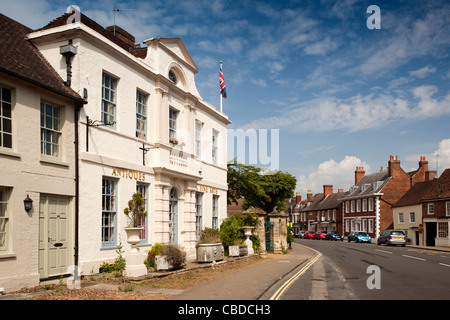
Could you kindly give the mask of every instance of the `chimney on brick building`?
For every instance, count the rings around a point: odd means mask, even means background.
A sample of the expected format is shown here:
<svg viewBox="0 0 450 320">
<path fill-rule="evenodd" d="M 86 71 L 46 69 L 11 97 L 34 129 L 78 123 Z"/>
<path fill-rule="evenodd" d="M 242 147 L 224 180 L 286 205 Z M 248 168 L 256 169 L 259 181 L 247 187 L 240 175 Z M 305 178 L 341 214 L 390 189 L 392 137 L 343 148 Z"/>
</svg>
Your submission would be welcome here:
<svg viewBox="0 0 450 320">
<path fill-rule="evenodd" d="M 360 179 L 365 175 L 365 172 L 364 167 L 356 167 L 355 174 L 355 184 L 357 184 Z"/>
<path fill-rule="evenodd" d="M 338 193 L 344 193 L 344 189 L 338 189 Z"/>
<path fill-rule="evenodd" d="M 398 160 L 398 156 L 393 156 L 391 155 L 388 163 L 389 165 L 388 169 L 389 171 L 389 175 L 392 176 L 401 169 L 400 164 L 400 160 Z"/>
<path fill-rule="evenodd" d="M 428 171 L 428 161 L 427 161 L 425 156 L 422 156 L 421 155 L 420 160 L 418 164 L 419 164 L 419 169 L 422 168 L 423 168 L 423 171 Z"/>
<path fill-rule="evenodd" d="M 134 47 L 135 43 L 135 37 L 129 33 L 125 30 L 116 25 L 117 26 L 112 26 L 106 27 L 106 30 L 112 33 L 113 35 L 115 32 L 115 36 L 124 42 L 131 47 Z"/>
<path fill-rule="evenodd" d="M 296 192 L 295 199 L 294 197 L 295 204 L 299 204 L 301 201 L 301 194 L 300 192 Z"/>
<path fill-rule="evenodd" d="M 312 201 L 313 195 L 312 196 L 312 191 L 309 189 L 307 192 L 307 200 L 308 202 Z"/>
<path fill-rule="evenodd" d="M 323 189 L 324 197 L 325 197 L 332 194 L 333 192 L 333 185 L 323 185 Z"/>
</svg>

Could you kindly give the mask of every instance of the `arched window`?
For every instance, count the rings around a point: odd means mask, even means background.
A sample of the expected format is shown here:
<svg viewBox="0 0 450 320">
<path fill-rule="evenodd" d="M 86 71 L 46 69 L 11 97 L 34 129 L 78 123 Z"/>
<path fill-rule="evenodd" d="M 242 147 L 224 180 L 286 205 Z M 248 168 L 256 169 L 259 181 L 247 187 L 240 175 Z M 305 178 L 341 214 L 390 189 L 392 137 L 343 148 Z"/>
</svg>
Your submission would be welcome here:
<svg viewBox="0 0 450 320">
<path fill-rule="evenodd" d="M 172 70 L 170 70 L 168 75 L 170 80 L 176 85 L 178 81 L 176 73 L 171 69 Z"/>
</svg>

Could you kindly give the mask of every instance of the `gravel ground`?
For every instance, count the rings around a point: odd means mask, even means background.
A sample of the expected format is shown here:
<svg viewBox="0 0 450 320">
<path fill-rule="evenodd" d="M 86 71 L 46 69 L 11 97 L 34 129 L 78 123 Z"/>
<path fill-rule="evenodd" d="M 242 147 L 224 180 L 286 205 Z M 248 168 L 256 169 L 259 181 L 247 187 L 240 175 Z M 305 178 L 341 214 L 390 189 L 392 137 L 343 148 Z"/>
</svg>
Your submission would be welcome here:
<svg viewBox="0 0 450 320">
<path fill-rule="evenodd" d="M 189 289 L 203 282 L 212 280 L 223 275 L 264 260 L 264 259 L 257 256 L 252 257 L 216 265 L 206 268 L 202 268 L 190 270 L 169 274 L 164 277 L 154 278 L 137 281 L 128 281 L 122 282 L 121 279 L 110 275 L 99 274 L 91 276 L 85 276 L 82 280 L 80 289 L 68 289 L 66 285 L 66 279 L 62 279 L 53 283 L 17 291 L 12 293 L 11 300 L 15 295 L 15 299 L 28 300 L 167 300 L 183 290 Z"/>
</svg>

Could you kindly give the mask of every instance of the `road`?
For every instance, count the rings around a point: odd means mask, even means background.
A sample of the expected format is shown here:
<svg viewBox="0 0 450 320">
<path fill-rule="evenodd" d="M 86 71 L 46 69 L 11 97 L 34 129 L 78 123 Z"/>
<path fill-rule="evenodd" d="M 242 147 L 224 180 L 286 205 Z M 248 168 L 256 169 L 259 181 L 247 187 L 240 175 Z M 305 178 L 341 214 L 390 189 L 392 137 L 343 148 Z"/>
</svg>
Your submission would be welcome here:
<svg viewBox="0 0 450 320">
<path fill-rule="evenodd" d="M 300 277 L 289 286 L 278 299 L 282 300 L 297 299 L 304 300 L 331 300 L 335 299 L 346 300 L 354 299 L 359 300 L 392 300 L 405 299 L 409 300 L 442 299 L 450 299 L 450 252 L 442 252 L 410 247 L 403 247 L 379 246 L 372 244 L 337 242 L 318 240 L 296 239 L 295 241 L 300 244 L 316 250 L 322 254 L 318 260 Z"/>
</svg>

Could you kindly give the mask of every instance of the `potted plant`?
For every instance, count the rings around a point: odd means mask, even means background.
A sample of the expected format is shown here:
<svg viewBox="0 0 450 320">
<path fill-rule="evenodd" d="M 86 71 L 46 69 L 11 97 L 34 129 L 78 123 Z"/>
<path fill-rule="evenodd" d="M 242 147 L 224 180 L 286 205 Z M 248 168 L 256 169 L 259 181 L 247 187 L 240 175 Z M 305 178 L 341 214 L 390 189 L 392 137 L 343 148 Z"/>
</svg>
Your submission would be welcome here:
<svg viewBox="0 0 450 320">
<path fill-rule="evenodd" d="M 178 140 L 174 137 L 170 137 L 169 140 L 170 143 L 174 145 L 178 145 Z"/>
<path fill-rule="evenodd" d="M 224 256 L 224 248 L 220 237 L 219 230 L 211 228 L 206 228 L 201 231 L 199 240 L 196 247 L 197 261 L 200 262 L 211 262 L 216 261 L 223 260 Z"/>
<path fill-rule="evenodd" d="M 159 251 L 159 255 L 155 255 L 156 269 L 159 270 L 168 270 L 179 269 L 186 265 L 186 253 L 177 246 L 173 245 L 162 245 Z"/>
<path fill-rule="evenodd" d="M 140 192 L 132 194 L 132 199 L 128 201 L 128 207 L 124 209 L 124 213 L 128 218 L 128 226 L 124 228 L 127 234 L 127 241 L 131 246 L 133 252 L 137 252 L 137 248 L 136 246 L 141 240 L 140 235 L 143 228 L 143 220 L 147 213 L 145 210 L 144 201 Z"/>
</svg>

